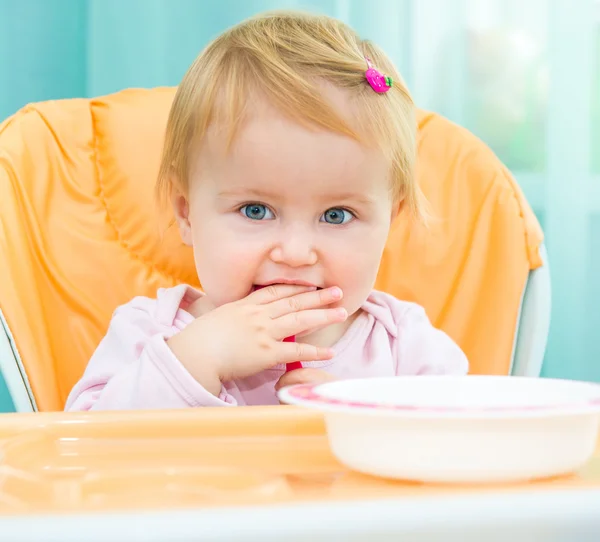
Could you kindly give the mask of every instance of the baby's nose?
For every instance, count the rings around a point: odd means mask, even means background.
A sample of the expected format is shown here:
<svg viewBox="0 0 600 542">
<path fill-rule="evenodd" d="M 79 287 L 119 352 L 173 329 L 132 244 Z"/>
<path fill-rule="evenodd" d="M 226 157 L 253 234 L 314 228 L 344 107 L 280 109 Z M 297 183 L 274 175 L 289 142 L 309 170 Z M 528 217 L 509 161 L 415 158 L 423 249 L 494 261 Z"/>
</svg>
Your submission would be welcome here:
<svg viewBox="0 0 600 542">
<path fill-rule="evenodd" d="M 315 265 L 318 259 L 317 254 L 312 237 L 301 232 L 288 231 L 281 238 L 271 252 L 271 259 L 276 263 L 286 265 L 290 267 L 299 267 L 311 265 Z"/>
</svg>

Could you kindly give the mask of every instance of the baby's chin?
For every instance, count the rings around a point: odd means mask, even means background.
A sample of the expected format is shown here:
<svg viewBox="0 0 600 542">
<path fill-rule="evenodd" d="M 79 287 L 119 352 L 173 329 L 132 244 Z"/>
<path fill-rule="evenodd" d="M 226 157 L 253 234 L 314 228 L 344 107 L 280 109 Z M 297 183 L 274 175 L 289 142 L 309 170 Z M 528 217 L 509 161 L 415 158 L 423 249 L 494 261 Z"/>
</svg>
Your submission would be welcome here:
<svg viewBox="0 0 600 542">
<path fill-rule="evenodd" d="M 340 324 L 329 324 L 312 330 L 300 333 L 295 336 L 296 341 L 301 341 L 306 338 L 310 337 L 315 338 L 320 336 L 324 334 L 328 328 L 330 328 L 333 326 L 340 326 Z M 331 344 L 321 344 L 322 341 L 309 341 L 310 344 L 314 344 L 316 346 L 331 346 Z"/>
</svg>

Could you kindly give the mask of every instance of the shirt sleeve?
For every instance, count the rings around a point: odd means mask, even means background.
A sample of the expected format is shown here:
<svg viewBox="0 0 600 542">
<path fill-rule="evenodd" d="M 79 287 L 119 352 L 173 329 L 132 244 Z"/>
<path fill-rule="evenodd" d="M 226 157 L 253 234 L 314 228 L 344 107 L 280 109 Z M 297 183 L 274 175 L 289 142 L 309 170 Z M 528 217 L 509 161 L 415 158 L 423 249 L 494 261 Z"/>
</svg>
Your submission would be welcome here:
<svg viewBox="0 0 600 542">
<path fill-rule="evenodd" d="M 466 356 L 460 348 L 447 334 L 433 326 L 429 320 L 423 308 L 417 305 L 411 305 L 406 312 L 399 325 L 396 375 L 464 375 L 468 373 L 469 364 Z"/>
<path fill-rule="evenodd" d="M 150 299 L 136 300 L 117 309 L 113 315 L 108 331 L 91 358 L 83 376 L 70 393 L 65 406 L 65 411 L 156 409 L 168 409 L 209 406 L 236 406 L 236 400 L 223 388 L 218 398 L 206 390 L 195 380 L 175 356 L 166 343 L 167 339 L 185 327 L 180 318 L 170 326 L 161 325 L 154 316 L 155 307 Z"/>
</svg>

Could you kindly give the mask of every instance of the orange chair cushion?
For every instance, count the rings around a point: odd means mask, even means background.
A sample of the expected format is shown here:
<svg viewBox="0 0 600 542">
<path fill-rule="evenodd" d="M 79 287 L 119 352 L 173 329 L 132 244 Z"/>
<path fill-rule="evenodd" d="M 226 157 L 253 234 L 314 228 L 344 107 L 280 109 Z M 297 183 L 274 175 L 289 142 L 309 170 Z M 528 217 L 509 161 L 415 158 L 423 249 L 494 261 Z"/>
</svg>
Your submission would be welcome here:
<svg viewBox="0 0 600 542">
<path fill-rule="evenodd" d="M 75 99 L 29 105 L 0 126 L 0 306 L 12 331 L 40 411 L 60 410 L 105 331 L 114 309 L 137 295 L 154 296 L 157 289 L 185 282 L 199 287 L 190 250 L 182 244 L 174 227 L 163 232 L 155 209 L 153 193 L 167 116 L 175 88 L 163 88 L 148 90 L 127 90 L 97 99 Z M 432 208 L 434 220 L 429 230 L 409 228 L 403 216 L 395 223 L 382 262 L 377 287 L 400 298 L 417 301 L 425 307 L 432 321 L 455 339 L 470 357 L 472 373 L 506 374 L 509 370 L 515 329 L 521 296 L 530 269 L 540 266 L 541 229 L 511 176 L 487 147 L 467 131 L 432 113 L 419 113 L 419 177 Z"/>
</svg>

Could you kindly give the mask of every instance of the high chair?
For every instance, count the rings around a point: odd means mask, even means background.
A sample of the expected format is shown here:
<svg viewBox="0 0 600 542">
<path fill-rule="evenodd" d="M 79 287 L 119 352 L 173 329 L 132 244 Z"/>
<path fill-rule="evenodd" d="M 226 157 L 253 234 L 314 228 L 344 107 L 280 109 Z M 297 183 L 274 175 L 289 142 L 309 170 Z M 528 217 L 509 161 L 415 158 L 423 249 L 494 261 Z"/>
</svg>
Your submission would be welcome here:
<svg viewBox="0 0 600 542">
<path fill-rule="evenodd" d="M 154 296 L 158 288 L 183 283 L 199 286 L 190 249 L 181 244 L 176 227 L 162 229 L 156 213 L 153 192 L 168 111 L 174 95 L 173 87 L 148 90 L 130 89 L 96 99 L 71 99 L 39 103 L 27 106 L 0 125 L 0 366 L 17 411 L 62 411 L 66 399 L 107 328 L 113 310 L 135 296 Z M 511 175 L 488 148 L 472 134 L 433 113 L 419 111 L 418 175 L 430 205 L 431 220 L 427 227 L 410 224 L 402 214 L 393 225 L 375 287 L 424 306 L 432 322 L 455 339 L 469 357 L 472 374 L 540 375 L 549 324 L 550 284 L 541 228 Z"/>
</svg>

